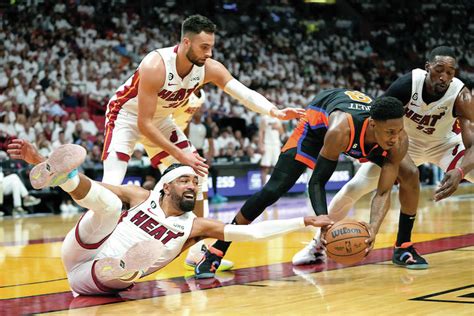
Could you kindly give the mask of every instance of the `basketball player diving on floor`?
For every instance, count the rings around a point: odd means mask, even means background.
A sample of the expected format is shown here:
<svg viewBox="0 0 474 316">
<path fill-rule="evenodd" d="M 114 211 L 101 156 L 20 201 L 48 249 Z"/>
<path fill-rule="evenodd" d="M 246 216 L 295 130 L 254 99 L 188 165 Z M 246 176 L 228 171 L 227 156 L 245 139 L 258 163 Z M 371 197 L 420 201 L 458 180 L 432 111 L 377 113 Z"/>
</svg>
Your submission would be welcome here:
<svg viewBox="0 0 474 316">
<path fill-rule="evenodd" d="M 408 139 L 403 127 L 403 105 L 399 100 L 390 97 L 373 100 L 370 96 L 358 91 L 343 89 L 333 89 L 320 92 L 307 107 L 305 116 L 300 120 L 296 128 L 283 148 L 270 179 L 261 190 L 248 199 L 234 219 L 233 224 L 249 224 L 254 220 L 269 206 L 274 203 L 293 186 L 307 167 L 313 169 L 308 188 L 312 207 L 317 215 L 327 214 L 325 185 L 335 170 L 339 156 L 342 153 L 357 159 L 364 158 L 380 165 L 382 170 L 376 193 L 371 206 L 370 224 L 365 224 L 372 235 L 367 241 L 369 245 L 367 252 L 372 248 L 375 236 L 390 205 L 390 192 L 399 172 L 399 166 L 407 151 Z M 221 259 L 231 243 L 219 240 L 207 251 L 204 259 L 195 268 L 196 278 L 206 278 L 213 277 Z"/>
<path fill-rule="evenodd" d="M 184 250 L 201 238 L 209 237 L 232 241 L 245 241 L 269 237 L 293 231 L 309 225 L 321 227 L 334 223 L 326 216 L 312 216 L 287 220 L 268 221 L 249 226 L 227 225 L 218 221 L 196 217 L 192 211 L 196 200 L 198 180 L 197 174 L 191 167 L 178 164 L 170 166 L 164 173 L 157 187 L 151 192 L 135 185 L 117 186 L 96 182 L 77 172 L 77 168 L 85 160 L 86 152 L 83 147 L 76 145 L 64 145 L 55 150 L 47 160 L 38 153 L 30 143 L 16 138 L 8 147 L 8 152 L 13 159 L 22 159 L 36 166 L 30 171 L 30 180 L 33 187 L 38 189 L 50 186 L 59 186 L 65 191 L 80 205 L 88 209 L 75 226 L 67 235 L 63 243 L 61 252 L 69 283 L 74 295 L 105 295 L 112 294 L 131 288 L 136 280 L 161 269 L 177 257 Z M 128 211 L 122 212 L 123 202 L 131 207 Z"/>
<path fill-rule="evenodd" d="M 432 49 L 424 69 L 415 69 L 399 78 L 388 88 L 384 95 L 394 97 L 403 102 L 405 110 L 404 123 L 409 139 L 408 154 L 400 168 L 399 180 L 400 184 L 399 196 L 401 205 L 398 232 L 392 259 L 393 264 L 411 269 L 428 269 L 428 262 L 416 251 L 411 240 L 411 234 L 416 217 L 420 192 L 419 174 L 417 166 L 427 163 L 432 163 L 446 172 L 433 197 L 435 201 L 442 200 L 455 192 L 462 178 L 474 183 L 474 103 L 470 90 L 455 75 L 457 67 L 456 57 L 452 48 L 443 46 Z M 367 163 L 362 165 L 354 177 L 338 192 L 329 205 L 329 215 L 336 221 L 345 217 L 356 201 L 376 188 L 381 170 L 376 164 Z M 312 242 L 293 257 L 293 264 L 308 264 L 325 257 L 324 250 L 320 246 L 319 231 Z"/>
</svg>

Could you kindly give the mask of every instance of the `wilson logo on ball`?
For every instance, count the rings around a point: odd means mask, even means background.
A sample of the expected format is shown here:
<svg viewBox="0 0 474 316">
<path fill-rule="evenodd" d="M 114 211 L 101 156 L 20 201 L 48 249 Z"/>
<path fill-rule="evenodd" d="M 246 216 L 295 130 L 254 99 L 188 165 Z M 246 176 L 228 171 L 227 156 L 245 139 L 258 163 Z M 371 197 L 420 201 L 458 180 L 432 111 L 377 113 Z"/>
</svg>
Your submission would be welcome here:
<svg viewBox="0 0 474 316">
<path fill-rule="evenodd" d="M 362 233 L 361 229 L 355 228 L 351 228 L 343 227 L 345 228 L 338 229 L 332 232 L 332 237 L 334 238 L 338 236 L 351 233 L 352 234 L 360 234 Z"/>
</svg>

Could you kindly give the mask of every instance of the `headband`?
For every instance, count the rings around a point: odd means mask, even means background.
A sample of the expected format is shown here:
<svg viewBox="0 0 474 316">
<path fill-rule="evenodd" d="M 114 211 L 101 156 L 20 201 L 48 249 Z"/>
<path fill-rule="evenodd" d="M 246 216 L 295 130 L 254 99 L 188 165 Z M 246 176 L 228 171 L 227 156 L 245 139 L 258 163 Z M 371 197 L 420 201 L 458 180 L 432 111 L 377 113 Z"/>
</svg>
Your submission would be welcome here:
<svg viewBox="0 0 474 316">
<path fill-rule="evenodd" d="M 160 192 L 165 184 L 169 183 L 182 176 L 189 175 L 198 176 L 195 172 L 191 167 L 187 166 L 181 166 L 170 171 L 163 175 L 153 190 L 153 191 Z"/>
</svg>

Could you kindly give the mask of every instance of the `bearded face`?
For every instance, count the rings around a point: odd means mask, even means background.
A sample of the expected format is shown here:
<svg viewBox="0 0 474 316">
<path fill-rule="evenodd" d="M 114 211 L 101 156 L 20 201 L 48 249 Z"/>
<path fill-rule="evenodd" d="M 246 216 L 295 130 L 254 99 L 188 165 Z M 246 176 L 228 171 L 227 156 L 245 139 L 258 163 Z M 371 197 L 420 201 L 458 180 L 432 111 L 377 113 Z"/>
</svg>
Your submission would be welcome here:
<svg viewBox="0 0 474 316">
<path fill-rule="evenodd" d="M 189 62 L 199 67 L 203 67 L 207 59 L 212 57 L 212 50 L 214 46 L 214 42 L 215 38 L 213 33 L 206 33 L 204 31 L 198 34 L 194 34 L 186 37 L 184 41 L 185 49 L 185 55 Z"/>
<path fill-rule="evenodd" d="M 184 212 L 189 212 L 193 210 L 195 206 L 196 198 L 197 185 L 185 185 L 189 181 L 179 178 L 181 179 L 176 180 L 176 184 L 170 187 L 170 196 L 172 203 L 176 209 L 178 209 Z"/>
</svg>

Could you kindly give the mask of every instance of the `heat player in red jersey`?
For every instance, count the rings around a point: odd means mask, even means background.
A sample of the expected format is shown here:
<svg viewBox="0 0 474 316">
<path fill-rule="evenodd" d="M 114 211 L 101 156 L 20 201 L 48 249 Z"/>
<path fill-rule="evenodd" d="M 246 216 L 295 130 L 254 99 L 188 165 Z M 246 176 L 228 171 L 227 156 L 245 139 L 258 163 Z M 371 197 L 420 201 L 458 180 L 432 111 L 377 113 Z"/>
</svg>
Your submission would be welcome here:
<svg viewBox="0 0 474 316">
<path fill-rule="evenodd" d="M 121 184 L 127 169 L 127 163 L 137 142 L 143 143 L 151 161 L 157 164 L 157 152 L 163 151 L 172 156 L 178 161 L 192 167 L 200 177 L 208 172 L 203 158 L 196 154 L 183 133 L 172 120 L 170 115 L 185 104 L 196 89 L 208 83 L 212 83 L 253 111 L 285 120 L 299 117 L 303 113 L 302 109 L 288 109 L 279 110 L 262 95 L 246 87 L 231 75 L 224 65 L 211 58 L 215 40 L 216 25 L 204 16 L 194 15 L 187 18 L 182 24 L 181 41 L 175 46 L 154 50 L 143 59 L 135 72 L 116 92 L 107 105 L 106 120 L 106 134 L 103 152 L 104 168 L 103 182 L 113 184 Z"/>
<path fill-rule="evenodd" d="M 52 186 L 59 186 L 71 196 L 80 205 L 88 210 L 67 235 L 62 245 L 61 255 L 71 289 L 74 295 L 108 295 L 129 289 L 140 278 L 160 270 L 180 255 L 181 252 L 202 238 L 209 237 L 231 241 L 246 241 L 274 236 L 297 230 L 309 225 L 321 227 L 334 223 L 326 216 L 312 216 L 287 220 L 268 221 L 248 226 L 230 225 L 214 220 L 196 217 L 192 211 L 196 200 L 198 177 L 191 167 L 178 164 L 170 166 L 163 174 L 158 186 L 152 192 L 135 185 L 118 186 L 96 182 L 77 172 L 77 167 L 85 160 L 86 152 L 83 147 L 70 144 L 61 146 L 45 159 L 27 142 L 18 139 L 9 144 L 8 151 L 13 158 L 22 159 L 36 165 L 30 172 L 30 180 L 33 187 L 37 189 Z M 129 210 L 122 213 L 122 207 L 124 203 L 130 206 Z"/>
</svg>

